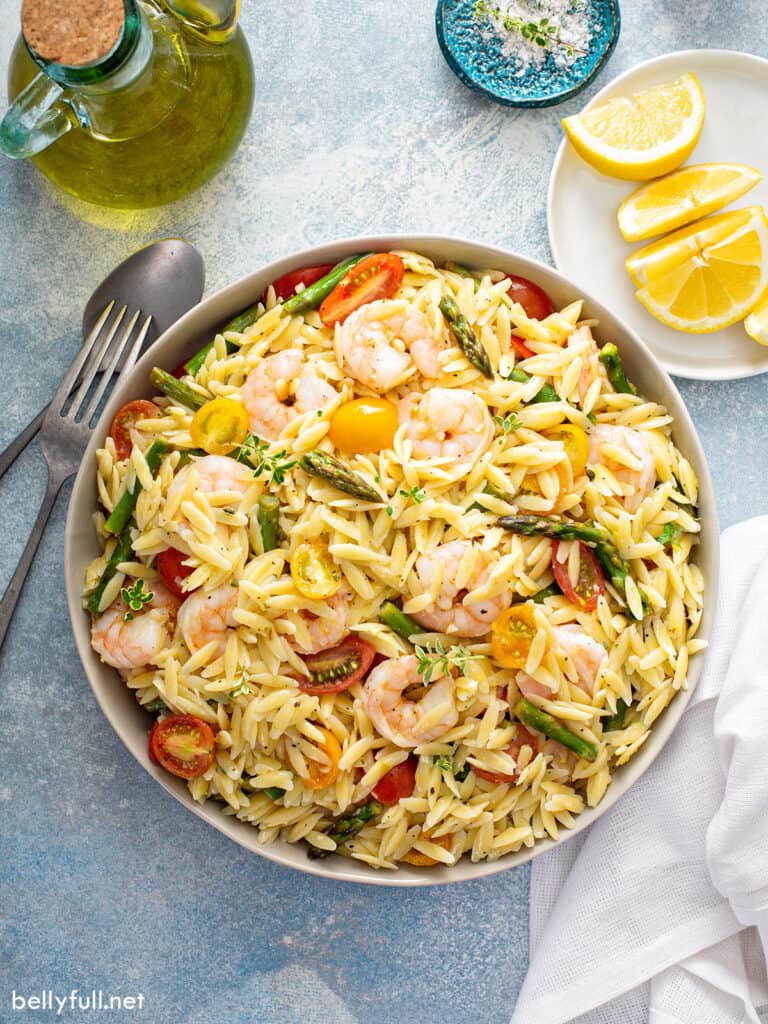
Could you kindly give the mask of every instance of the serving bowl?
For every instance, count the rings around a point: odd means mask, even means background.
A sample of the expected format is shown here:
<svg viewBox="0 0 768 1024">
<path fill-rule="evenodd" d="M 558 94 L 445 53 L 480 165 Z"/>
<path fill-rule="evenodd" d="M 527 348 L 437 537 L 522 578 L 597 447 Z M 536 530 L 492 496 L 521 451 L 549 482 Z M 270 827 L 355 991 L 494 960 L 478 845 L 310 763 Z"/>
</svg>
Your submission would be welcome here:
<svg viewBox="0 0 768 1024">
<path fill-rule="evenodd" d="M 549 293 L 557 309 L 578 298 L 585 300 L 585 315 L 600 321 L 595 333 L 600 340 L 617 342 L 629 377 L 643 394 L 665 405 L 674 418 L 673 439 L 694 467 L 700 486 L 701 541 L 694 556 L 705 577 L 705 605 L 699 636 L 708 640 L 713 623 L 718 570 L 719 534 L 713 486 L 699 438 L 678 390 L 640 338 L 606 307 L 546 265 L 500 248 L 456 238 L 433 235 L 395 235 L 346 239 L 304 251 L 269 264 L 206 299 L 163 334 L 114 391 L 86 451 L 72 490 L 65 534 L 65 571 L 68 605 L 77 647 L 89 682 L 100 707 L 129 751 L 160 785 L 203 820 L 244 847 L 282 865 L 337 880 L 381 885 L 418 886 L 476 879 L 522 864 L 556 845 L 550 838 L 493 862 L 472 863 L 465 857 L 452 867 L 417 868 L 404 865 L 395 872 L 376 870 L 349 858 L 334 855 L 324 860 L 309 860 L 304 846 L 281 842 L 262 846 L 255 827 L 225 814 L 218 802 L 195 803 L 182 780 L 171 776 L 149 760 L 147 745 L 149 717 L 136 703 L 132 692 L 119 681 L 116 671 L 101 662 L 90 646 L 90 617 L 82 607 L 81 594 L 86 567 L 101 551 L 91 521 L 96 505 L 96 456 L 116 409 L 129 400 L 154 394 L 148 378 L 152 366 L 174 367 L 201 347 L 219 328 L 241 310 L 254 302 L 273 280 L 298 267 L 334 263 L 357 252 L 408 249 L 419 252 L 439 263 L 451 261 L 471 266 L 492 268 L 533 279 Z M 648 740 L 629 763 L 616 770 L 602 803 L 579 814 L 572 829 L 562 831 L 560 843 L 584 829 L 611 807 L 651 764 L 671 735 L 688 702 L 702 670 L 703 653 L 691 657 L 688 690 L 679 694 L 656 722 Z"/>
</svg>

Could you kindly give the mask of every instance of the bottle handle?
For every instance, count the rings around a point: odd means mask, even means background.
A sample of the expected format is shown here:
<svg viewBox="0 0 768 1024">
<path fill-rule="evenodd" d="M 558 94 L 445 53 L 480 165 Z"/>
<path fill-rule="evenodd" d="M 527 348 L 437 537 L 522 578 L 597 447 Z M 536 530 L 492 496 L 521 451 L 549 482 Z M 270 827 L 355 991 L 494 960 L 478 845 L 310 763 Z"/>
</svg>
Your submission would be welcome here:
<svg viewBox="0 0 768 1024">
<path fill-rule="evenodd" d="M 72 124 L 64 109 L 65 89 L 45 74 L 39 73 L 14 100 L 0 123 L 0 150 L 12 158 L 20 159 L 36 155 L 70 130 Z"/>
<path fill-rule="evenodd" d="M 237 28 L 240 10 L 240 0 L 207 0 L 204 6 L 195 0 L 160 0 L 164 7 L 187 27 L 211 43 L 223 43 L 229 40 Z"/>
</svg>

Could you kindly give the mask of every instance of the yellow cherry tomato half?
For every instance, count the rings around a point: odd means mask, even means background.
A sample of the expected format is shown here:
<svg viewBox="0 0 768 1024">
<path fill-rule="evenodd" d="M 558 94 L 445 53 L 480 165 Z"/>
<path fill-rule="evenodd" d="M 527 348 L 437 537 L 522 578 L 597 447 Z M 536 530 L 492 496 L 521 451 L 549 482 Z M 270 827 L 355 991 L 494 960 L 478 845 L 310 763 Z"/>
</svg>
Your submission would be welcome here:
<svg viewBox="0 0 768 1024">
<path fill-rule="evenodd" d="M 338 590 L 341 584 L 341 573 L 324 544 L 306 540 L 298 546 L 290 560 L 290 570 L 297 589 L 302 596 L 312 600 L 322 600 L 333 596 Z"/>
<path fill-rule="evenodd" d="M 589 455 L 589 441 L 586 432 L 577 425 L 570 423 L 564 423 L 543 432 L 548 439 L 562 441 L 567 456 L 570 461 L 574 478 L 581 476 L 585 470 Z"/>
<path fill-rule="evenodd" d="M 531 604 L 515 605 L 501 613 L 491 626 L 491 650 L 493 659 L 504 668 L 524 669 L 537 629 L 534 608 Z"/>
<path fill-rule="evenodd" d="M 342 748 L 334 734 L 327 729 L 314 722 L 312 723 L 325 736 L 322 743 L 317 744 L 318 748 L 325 753 L 329 760 L 328 765 L 321 765 L 319 762 L 307 759 L 309 777 L 303 780 L 305 787 L 314 790 L 322 789 L 332 784 L 339 775 L 339 764 L 342 754 Z"/>
<path fill-rule="evenodd" d="M 430 856 L 415 849 L 411 849 L 407 853 L 403 855 L 402 860 L 411 865 L 422 867 L 433 866 L 441 862 Z M 450 835 L 444 835 L 433 838 L 428 832 L 424 832 L 420 837 L 446 850 L 450 849 L 451 843 L 451 839 Z"/>
<path fill-rule="evenodd" d="M 190 432 L 193 444 L 212 455 L 226 455 L 242 444 L 248 433 L 248 415 L 243 405 L 233 399 L 220 397 L 206 402 L 194 415 L 190 428 Z"/>
<path fill-rule="evenodd" d="M 377 452 L 392 446 L 395 433 L 399 425 L 397 409 L 393 403 L 383 398 L 359 398 L 341 406 L 333 415 L 330 422 L 329 437 L 336 448 L 348 453 L 368 453 Z"/>
</svg>

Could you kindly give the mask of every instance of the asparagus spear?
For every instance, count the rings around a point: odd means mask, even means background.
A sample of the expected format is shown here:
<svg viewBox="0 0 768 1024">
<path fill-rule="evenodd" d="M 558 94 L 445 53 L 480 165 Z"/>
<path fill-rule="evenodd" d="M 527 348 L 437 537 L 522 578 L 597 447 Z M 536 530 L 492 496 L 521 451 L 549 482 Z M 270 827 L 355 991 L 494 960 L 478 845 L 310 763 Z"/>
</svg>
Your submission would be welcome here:
<svg viewBox="0 0 768 1024">
<path fill-rule="evenodd" d="M 494 378 L 494 372 L 485 348 L 476 336 L 454 299 L 449 296 L 443 296 L 439 303 L 439 307 L 449 324 L 451 330 L 457 343 L 470 363 L 486 377 L 492 379 Z"/>
<path fill-rule="evenodd" d="M 609 717 L 603 720 L 603 731 L 613 731 L 623 729 L 627 706 L 626 702 L 620 697 L 616 706 L 616 712 Z"/>
<path fill-rule="evenodd" d="M 387 601 L 381 606 L 378 619 L 404 639 L 409 640 L 412 635 L 423 632 L 423 628 L 417 622 L 391 601 Z"/>
<path fill-rule="evenodd" d="M 300 460 L 299 465 L 309 474 L 324 479 L 340 490 L 365 501 L 380 503 L 384 500 L 381 494 L 359 474 L 353 471 L 340 460 L 319 450 L 314 450 L 305 454 Z"/>
<path fill-rule="evenodd" d="M 531 404 L 535 404 L 547 402 L 555 402 L 560 401 L 560 397 L 552 386 L 548 384 L 544 384 L 540 390 L 531 400 Z M 532 379 L 527 373 L 518 367 L 514 367 L 506 379 L 519 383 L 527 383 Z"/>
<path fill-rule="evenodd" d="M 373 818 L 383 811 L 383 805 L 375 800 L 371 800 L 347 814 L 335 820 L 333 829 L 326 834 L 335 841 L 338 847 L 342 845 L 359 832 Z M 309 859 L 321 859 L 327 857 L 333 851 L 323 850 L 313 847 L 309 847 L 308 854 Z"/>
<path fill-rule="evenodd" d="M 87 607 L 89 611 L 95 615 L 99 613 L 101 600 L 105 589 L 116 573 L 119 564 L 128 560 L 132 553 L 132 548 L 129 528 L 127 526 L 119 537 L 96 588 L 90 596 Z"/>
<path fill-rule="evenodd" d="M 273 800 L 276 800 L 280 798 L 285 794 L 286 790 L 279 787 L 268 787 L 262 790 L 262 791 Z"/>
<path fill-rule="evenodd" d="M 262 544 L 264 552 L 270 551 L 278 547 L 278 532 L 279 502 L 275 496 L 268 494 L 262 494 L 259 499 L 257 516 L 262 538 Z"/>
<path fill-rule="evenodd" d="M 637 395 L 637 388 L 627 379 L 617 347 L 614 343 L 606 343 L 599 352 L 599 358 L 606 368 L 609 380 L 616 392 Z"/>
<path fill-rule="evenodd" d="M 529 515 L 512 515 L 499 518 L 498 522 L 502 527 L 516 533 L 527 536 L 544 536 L 564 540 L 581 540 L 593 546 L 595 555 L 615 588 L 621 593 L 625 593 L 625 583 L 630 574 L 629 564 L 621 558 L 613 541 L 605 529 L 593 523 L 581 523 Z"/>
<path fill-rule="evenodd" d="M 562 590 L 555 581 L 535 594 L 532 597 L 533 602 L 539 604 L 543 603 L 549 596 L 558 596 L 562 594 Z"/>
<path fill-rule="evenodd" d="M 206 403 L 209 399 L 195 391 L 185 383 L 163 369 L 155 366 L 150 373 L 150 380 L 153 386 L 176 402 L 189 408 L 196 410 Z"/>
<path fill-rule="evenodd" d="M 583 739 L 565 727 L 554 717 L 522 697 L 514 707 L 514 714 L 526 727 L 542 733 L 573 751 L 580 757 L 589 761 L 594 761 L 597 756 L 597 748 L 594 744 Z"/>
<path fill-rule="evenodd" d="M 257 302 L 229 321 L 222 327 L 220 333 L 233 332 L 242 333 L 259 318 L 262 304 Z M 200 370 L 215 342 L 210 341 L 188 360 L 183 365 L 187 373 L 194 376 Z M 228 354 L 232 353 L 237 347 L 228 341 L 226 345 Z"/>
<path fill-rule="evenodd" d="M 132 490 L 126 490 L 117 503 L 105 524 L 105 529 L 112 534 L 120 534 L 128 524 L 133 514 L 139 494 L 142 488 L 140 482 L 136 478 Z M 169 449 L 167 444 L 161 440 L 155 440 L 147 452 L 145 458 L 151 472 L 156 475 L 163 457 Z"/>
<path fill-rule="evenodd" d="M 290 314 L 302 313 L 307 310 L 317 308 L 343 278 L 350 269 L 372 253 L 363 253 L 349 258 L 339 263 L 327 274 L 316 282 L 288 299 L 283 304 L 283 311 Z"/>
</svg>

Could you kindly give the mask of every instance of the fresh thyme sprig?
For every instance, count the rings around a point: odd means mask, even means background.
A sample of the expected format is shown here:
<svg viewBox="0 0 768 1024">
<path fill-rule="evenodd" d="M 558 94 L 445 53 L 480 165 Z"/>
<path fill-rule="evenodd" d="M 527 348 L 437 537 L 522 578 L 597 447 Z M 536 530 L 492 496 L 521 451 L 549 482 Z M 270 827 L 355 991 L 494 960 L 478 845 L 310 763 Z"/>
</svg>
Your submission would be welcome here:
<svg viewBox="0 0 768 1024">
<path fill-rule="evenodd" d="M 123 587 L 120 592 L 122 598 L 128 608 L 124 615 L 124 620 L 129 621 L 134 617 L 133 613 L 142 610 L 144 606 L 152 601 L 154 597 L 154 592 L 148 592 L 144 590 L 144 580 L 140 578 L 134 581 L 133 585 L 128 587 Z"/>
<path fill-rule="evenodd" d="M 509 413 L 504 416 L 498 415 L 494 415 L 493 419 L 504 435 L 517 431 L 524 425 L 515 413 Z"/>
<path fill-rule="evenodd" d="M 287 472 L 297 464 L 297 460 L 286 460 L 287 450 L 283 449 L 277 452 L 269 454 L 270 445 L 255 435 L 249 433 L 243 442 L 238 448 L 235 457 L 237 461 L 253 467 L 254 476 L 258 477 L 265 473 L 269 475 L 273 485 L 278 486 L 284 482 Z"/>
<path fill-rule="evenodd" d="M 470 655 L 462 646 L 454 645 L 446 650 L 441 640 L 437 640 L 432 647 L 426 648 L 415 645 L 414 652 L 417 659 L 417 673 L 422 676 L 423 685 L 429 685 L 436 670 L 440 670 L 441 676 L 450 674 L 454 667 L 461 675 L 465 675 L 467 662 L 479 659 L 480 655 Z"/>
<path fill-rule="evenodd" d="M 399 494 L 405 498 L 411 498 L 416 504 L 420 504 L 426 499 L 426 492 L 418 487 L 419 486 L 415 485 L 408 490 L 402 489 L 399 490 Z"/>
<path fill-rule="evenodd" d="M 559 34 L 559 27 L 547 17 L 543 17 L 538 20 L 527 20 L 502 12 L 500 7 L 485 0 L 476 0 L 474 10 L 474 18 L 480 21 L 482 18 L 495 19 L 508 31 L 518 33 L 524 39 L 544 49 L 562 48 L 567 56 L 571 57 L 576 53 L 583 55 L 585 51 L 579 49 L 571 44 L 563 42 Z"/>
</svg>

